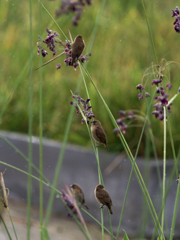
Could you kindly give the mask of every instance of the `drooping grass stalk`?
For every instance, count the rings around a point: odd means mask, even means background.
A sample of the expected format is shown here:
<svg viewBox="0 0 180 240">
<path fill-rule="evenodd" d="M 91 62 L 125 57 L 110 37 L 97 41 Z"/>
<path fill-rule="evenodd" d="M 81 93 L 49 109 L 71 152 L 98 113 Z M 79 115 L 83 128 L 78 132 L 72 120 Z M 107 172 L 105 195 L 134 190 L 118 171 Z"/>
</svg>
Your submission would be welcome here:
<svg viewBox="0 0 180 240">
<path fill-rule="evenodd" d="M 88 212 L 83 208 L 82 207 L 82 211 L 83 211 L 97 223 L 97 224 L 101 225 L 101 223 Z M 104 230 L 111 235 L 111 233 L 104 225 Z M 117 239 L 116 238 L 113 234 L 113 239 Z"/>
<path fill-rule="evenodd" d="M 125 207 L 126 199 L 127 201 L 127 196 L 131 180 L 134 169 L 135 164 L 135 160 L 136 160 L 140 145 L 143 135 L 144 131 L 147 121 L 145 120 L 141 133 L 141 134 L 138 144 L 136 152 L 134 159 L 134 160 L 131 170 L 129 178 L 128 183 L 126 190 L 125 197 L 124 196 L 123 206 L 121 212 L 119 223 L 117 234 L 116 238 L 118 239 L 120 232 L 122 220 Z M 150 212 L 150 213 L 152 217 L 155 227 L 157 234 L 158 232 L 159 238 L 160 236 L 158 230 L 158 228 L 155 221 L 154 217 L 151 211 Z M 146 198 L 146 197 L 145 193 L 141 187 L 145 200 Z M 150 209 L 150 207 L 149 202 L 147 200 L 147 203 Z"/>
<path fill-rule="evenodd" d="M 18 171 L 23 173 L 24 174 L 28 176 L 29 174 L 29 173 L 12 165 L 1 161 L 0 160 L 0 164 L 2 164 L 6 166 L 10 167 Z M 44 181 L 43 180 L 43 184 L 50 188 L 55 190 L 56 192 L 57 193 L 61 195 L 62 193 L 58 190 L 53 187 L 54 186 L 50 184 Z M 37 177 L 31 174 L 31 178 L 32 178 L 38 181 L 39 182 L 40 182 L 40 178 Z"/>
<path fill-rule="evenodd" d="M 117 233 L 116 239 L 120 238 L 119 237 L 120 232 L 121 228 L 121 225 L 124 212 L 126 202 L 127 198 L 127 193 L 128 195 L 129 188 L 131 181 L 132 176 L 134 169 L 135 165 L 135 161 L 134 160 L 131 170 L 130 175 L 129 177 L 127 186 L 124 198 L 122 209 L 121 211 L 119 223 Z M 145 120 L 141 133 L 140 138 L 138 142 L 138 144 L 136 152 L 134 159 L 135 160 L 136 160 L 137 154 L 139 150 L 140 145 L 144 131 L 146 124 L 146 120 Z"/>
<path fill-rule="evenodd" d="M 150 125 L 148 118 L 146 118 L 148 117 L 144 118 L 144 123 L 141 133 L 138 143 L 135 155 L 133 164 L 130 174 L 127 187 L 126 189 L 125 198 L 124 196 L 123 206 L 121 212 L 118 228 L 117 233 L 117 238 L 119 237 L 121 226 L 123 216 L 125 205 L 127 199 L 127 195 L 128 193 L 131 180 L 133 171 L 134 171 L 135 161 L 136 160 L 140 145 L 144 132 L 144 131 L 146 124 Z M 154 99 L 154 96 L 156 91 L 155 90 L 151 101 L 149 105 L 149 108 L 147 104 L 146 103 L 147 111 L 147 117 L 148 115 L 149 114 L 153 99 Z M 157 170 L 159 170 L 159 166 L 157 164 Z"/>
<path fill-rule="evenodd" d="M 161 224 L 162 232 L 164 228 L 164 218 L 165 202 L 165 188 L 166 172 L 166 107 L 164 107 L 164 144 L 163 159 L 163 185 L 162 200 L 162 204 L 163 208 L 162 209 Z M 161 240 L 163 239 L 161 235 Z"/>
<path fill-rule="evenodd" d="M 30 60 L 29 83 L 29 117 L 28 115 L 29 123 L 28 132 L 29 136 L 28 153 L 29 162 L 28 163 L 28 174 L 29 172 L 28 179 L 27 200 L 27 240 L 30 240 L 31 219 L 31 199 L 32 181 L 31 177 L 32 171 L 32 130 L 33 112 L 32 102 L 33 100 L 33 80 L 32 76 L 33 68 L 32 60 L 33 54 L 32 33 L 32 2 L 33 1 L 29 0 L 29 9 L 30 27 L 30 44 Z"/>
<path fill-rule="evenodd" d="M 16 239 L 17 240 L 18 240 L 18 238 L 15 227 L 14 228 L 14 224 L 10 213 L 9 207 L 7 207 L 7 208 L 11 222 L 13 229 Z"/>
<path fill-rule="evenodd" d="M 147 189 L 141 174 L 138 167 L 136 163 L 135 164 L 135 173 L 139 183 L 142 190 L 143 192 L 144 190 L 147 197 L 146 200 L 149 207 L 150 212 L 152 215 L 152 210 L 157 222 L 159 229 L 160 230 L 163 237 L 164 237 L 159 221 L 151 199 L 150 197 Z M 115 119 L 114 118 L 111 112 L 104 99 L 100 93 L 91 77 L 86 68 L 85 68 L 83 64 L 82 66 L 85 72 L 89 78 L 98 94 L 102 101 L 105 106 L 106 109 L 110 117 L 115 128 L 118 128 L 118 126 Z M 121 133 L 119 138 L 120 138 L 122 144 L 132 165 L 134 160 L 133 156 L 125 139 L 122 133 Z M 149 200 L 150 206 L 148 203 Z"/>
<path fill-rule="evenodd" d="M 12 240 L 11 236 L 9 232 L 5 222 L 1 214 L 0 213 L 0 218 L 5 228 L 7 233 L 10 240 Z"/>
</svg>

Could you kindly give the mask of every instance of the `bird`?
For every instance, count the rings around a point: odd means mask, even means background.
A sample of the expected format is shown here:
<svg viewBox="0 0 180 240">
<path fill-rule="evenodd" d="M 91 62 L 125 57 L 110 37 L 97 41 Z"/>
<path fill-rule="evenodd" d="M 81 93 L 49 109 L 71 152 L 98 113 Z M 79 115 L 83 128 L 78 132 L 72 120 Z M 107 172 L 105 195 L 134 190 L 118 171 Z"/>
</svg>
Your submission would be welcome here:
<svg viewBox="0 0 180 240">
<path fill-rule="evenodd" d="M 101 208 L 103 208 L 104 205 L 107 206 L 107 207 L 112 215 L 113 213 L 111 208 L 112 204 L 112 201 L 110 196 L 108 192 L 109 191 L 104 190 L 104 186 L 101 184 L 97 185 L 95 188 L 95 192 L 94 190 L 95 197 L 99 203 L 100 202 L 102 204 Z"/>
<path fill-rule="evenodd" d="M 82 53 L 85 47 L 85 44 L 83 40 L 81 35 L 80 35 L 76 36 L 76 37 L 72 45 L 72 55 L 71 53 L 72 57 L 72 66 L 75 62 L 79 57 Z"/>
<path fill-rule="evenodd" d="M 72 190 L 73 196 L 77 203 L 84 206 L 85 207 L 87 208 L 85 209 L 89 209 L 85 204 L 85 200 L 83 191 L 82 190 L 78 184 L 75 183 L 70 186 Z"/>
<path fill-rule="evenodd" d="M 91 126 L 91 133 L 94 140 L 100 144 L 96 145 L 97 148 L 101 143 L 105 145 L 108 151 L 109 151 L 109 149 L 107 143 L 107 138 L 104 130 L 101 124 L 98 120 L 91 121 L 92 125 Z"/>
</svg>

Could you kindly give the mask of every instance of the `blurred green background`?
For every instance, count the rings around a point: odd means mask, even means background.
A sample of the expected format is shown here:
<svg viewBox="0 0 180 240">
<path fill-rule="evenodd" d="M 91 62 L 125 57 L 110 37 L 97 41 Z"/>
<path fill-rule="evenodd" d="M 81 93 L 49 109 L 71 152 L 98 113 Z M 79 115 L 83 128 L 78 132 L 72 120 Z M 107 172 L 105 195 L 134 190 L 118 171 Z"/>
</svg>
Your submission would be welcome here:
<svg viewBox="0 0 180 240">
<path fill-rule="evenodd" d="M 135 86 L 140 83 L 145 72 L 155 61 L 144 12 L 141 1 L 133 0 L 107 1 L 98 25 L 97 34 L 92 48 L 90 60 L 86 67 L 116 119 L 118 118 L 117 111 L 122 110 L 138 110 L 146 113 L 145 99 L 139 101 L 137 96 L 139 92 Z M 1 129 L 15 132 L 28 133 L 29 76 L 29 67 L 24 71 L 25 66 L 29 60 L 29 2 L 20 0 L 1 1 L 0 15 L 1 19 L 1 36 L 0 40 L 1 52 L 0 56 L 1 66 L 0 76 L 1 80 L 0 94 L 1 114 Z M 68 116 L 71 107 L 70 102 L 72 100 L 70 90 L 75 91 L 80 75 L 79 66 L 76 71 L 71 67 L 65 67 L 63 56 L 50 64 L 42 68 L 43 80 L 43 136 L 52 139 L 62 141 L 65 130 Z M 177 1 L 146 1 L 145 4 L 159 64 L 163 57 L 168 61 L 179 62 L 179 50 L 180 36 L 174 30 L 172 14 L 171 10 L 176 8 Z M 34 49 L 33 64 L 33 135 L 39 136 L 39 71 L 34 70 L 39 66 L 39 56 L 37 56 L 37 47 L 38 35 L 46 37 L 46 27 L 58 32 L 62 41 L 66 41 L 43 8 L 41 15 L 38 1 L 32 1 L 33 13 L 32 17 L 33 25 L 33 45 Z M 68 28 L 74 37 L 81 33 L 86 44 L 85 55 L 102 1 L 93 1 L 92 6 L 86 6 L 77 27 L 73 26 L 71 20 L 74 14 L 64 15 L 56 20 L 64 32 L 68 37 Z M 113 127 L 106 111 L 90 80 L 86 78 L 94 114 L 102 124 L 108 137 L 108 143 L 110 151 L 122 151 L 122 146 L 116 134 L 112 132 Z M 91 143 L 85 124 L 81 124 L 81 116 L 75 113 L 73 119 L 68 142 L 91 147 Z M 179 109 L 180 97 L 177 97 L 171 109 L 170 119 L 176 150 L 179 148 L 180 132 L 178 109 Z M 154 134 L 158 154 L 161 158 L 163 152 L 163 123 L 155 119 L 154 115 L 150 115 L 152 130 Z M 167 77 L 171 80 L 164 78 L 164 86 L 170 81 L 173 85 L 169 95 L 172 96 L 177 92 L 180 85 L 179 80 L 179 74 L 180 70 L 177 64 L 173 63 L 166 70 Z M 142 121 L 136 121 L 134 126 L 127 130 L 125 137 L 131 148 L 135 150 L 139 139 L 142 127 Z M 59 1 L 42 1 L 50 13 L 55 17 L 55 9 L 61 5 Z M 152 75 L 147 78 L 146 90 L 152 95 L 155 87 L 150 85 L 154 77 Z M 79 91 L 80 96 L 86 99 L 87 97 L 83 82 Z M 167 132 L 168 156 L 172 157 L 169 134 Z M 139 153 L 144 156 L 145 142 L 145 137 L 143 137 Z M 43 63 L 51 59 L 53 54 L 50 53 L 43 59 Z M 62 63 L 61 70 L 56 70 L 56 63 Z"/>
</svg>

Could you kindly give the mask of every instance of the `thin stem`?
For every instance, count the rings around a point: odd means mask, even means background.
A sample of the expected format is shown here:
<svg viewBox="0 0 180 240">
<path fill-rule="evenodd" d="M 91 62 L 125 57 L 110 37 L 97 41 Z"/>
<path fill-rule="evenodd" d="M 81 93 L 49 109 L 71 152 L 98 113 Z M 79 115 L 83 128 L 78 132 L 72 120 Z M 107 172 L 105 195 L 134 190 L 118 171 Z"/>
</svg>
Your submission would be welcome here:
<svg viewBox="0 0 180 240">
<path fill-rule="evenodd" d="M 4 218 L 3 220 L 1 213 L 0 215 L 0 219 L 1 219 L 4 226 L 8 235 L 9 239 L 12 240 L 12 239 L 9 232 L 7 227 L 4 221 Z"/>
<path fill-rule="evenodd" d="M 42 69 L 40 69 L 39 74 L 39 169 L 41 173 L 40 177 L 39 192 L 39 201 L 40 207 L 39 211 L 40 223 L 40 228 L 44 227 L 43 226 L 43 177 L 42 179 L 43 171 L 43 149 L 42 142 L 43 132 L 42 115 Z M 42 23 L 42 3 L 39 1 L 41 4 L 39 7 L 39 13 L 40 23 Z M 43 231 L 40 231 L 40 239 L 43 240 Z M 41 67 L 42 63 L 42 55 L 39 59 L 39 64 Z M 42 25 L 43 24 L 40 24 L 40 29 Z M 41 33 L 41 28 L 40 31 Z"/>
<path fill-rule="evenodd" d="M 162 206 L 163 206 L 162 210 L 161 225 L 162 230 L 163 232 L 164 224 L 164 216 L 165 200 L 165 188 L 166 172 L 166 107 L 164 107 L 164 144 L 163 159 L 163 186 L 162 201 Z M 161 238 L 162 240 L 162 237 Z"/>
<path fill-rule="evenodd" d="M 111 220 L 111 215 L 109 209 L 107 208 L 108 215 L 110 228 L 111 232 L 111 239 L 113 240 L 114 236 L 113 237 L 113 232 Z"/>
<path fill-rule="evenodd" d="M 157 214 L 155 210 L 151 199 L 149 195 L 149 193 L 147 189 L 141 174 L 138 167 L 136 163 L 135 164 L 135 173 L 139 183 L 142 190 L 143 192 L 144 190 L 147 197 L 147 199 L 146 199 L 151 215 L 153 216 L 152 214 L 154 214 L 156 220 L 159 228 L 163 237 L 164 237 L 160 224 L 158 220 Z M 92 79 L 86 68 L 82 65 L 84 70 L 91 81 L 93 85 L 101 99 L 110 117 L 115 128 L 118 128 L 118 126 L 115 119 L 114 118 L 111 112 L 104 99 L 97 88 Z M 127 143 L 122 133 L 120 133 L 120 137 L 119 137 L 124 148 L 131 163 L 132 165 L 134 160 L 135 161 Z M 149 204 L 150 202 L 150 206 Z M 152 212 L 153 210 L 153 213 Z"/>
<path fill-rule="evenodd" d="M 14 232 L 16 239 L 17 240 L 18 240 L 18 239 L 15 227 L 14 228 L 14 224 L 10 213 L 9 207 L 7 207 L 7 208 L 11 222 L 11 223 L 13 227 Z"/>
<path fill-rule="evenodd" d="M 102 240 L 104 240 L 104 225 L 103 212 L 103 208 L 101 208 L 101 220 L 102 234 Z"/>
<path fill-rule="evenodd" d="M 58 24 L 49 12 L 46 8 L 41 1 L 42 0 L 38 0 L 38 1 L 47 13 L 56 25 L 57 27 L 61 32 L 65 38 L 65 39 L 69 39 L 67 37 L 62 30 Z"/>
<path fill-rule="evenodd" d="M 83 211 L 89 216 L 97 223 L 100 225 L 102 224 L 88 212 L 83 208 L 82 207 L 82 211 Z M 105 227 L 104 226 L 104 230 L 111 235 L 111 232 Z M 116 238 L 113 234 L 113 238 L 116 239 Z"/>
<path fill-rule="evenodd" d="M 153 50 L 154 55 L 156 63 L 157 65 L 158 63 L 157 57 L 156 53 L 153 41 L 152 33 L 151 32 L 149 23 L 146 11 L 144 3 L 144 0 L 142 0 L 142 4 L 146 19 L 147 24 L 150 37 L 151 43 Z"/>
<path fill-rule="evenodd" d="M 171 146 L 173 154 L 173 156 L 175 164 L 176 173 L 178 176 L 178 163 L 175 151 L 174 143 L 173 138 L 172 132 L 171 128 L 170 119 L 167 112 L 167 107 L 166 109 L 166 113 L 168 125 L 169 134 L 170 136 Z"/>
<path fill-rule="evenodd" d="M 17 148 L 10 142 L 4 137 L 1 135 L 0 134 L 0 139 L 1 139 L 6 143 L 20 155 L 27 163 L 28 161 L 28 165 L 29 163 L 35 171 L 40 175 L 38 176 L 42 176 L 43 180 L 47 183 L 49 183 L 48 179 L 42 175 L 42 174 L 39 170 L 26 156 Z"/>
<path fill-rule="evenodd" d="M 32 105 L 33 97 L 33 73 L 32 75 L 33 69 L 32 59 L 33 55 L 32 32 L 32 2 L 33 1 L 29 0 L 29 9 L 30 27 L 30 64 L 29 85 L 29 117 L 28 115 L 29 123 L 29 128 L 28 126 L 29 131 L 29 135 L 28 154 L 29 161 L 28 164 L 28 174 L 29 172 L 28 179 L 27 198 L 27 240 L 30 240 L 31 219 L 31 199 L 32 181 L 31 177 L 32 171 L 32 129 L 33 109 Z"/>
<path fill-rule="evenodd" d="M 68 118 L 67 124 L 63 140 L 63 143 L 61 151 L 59 156 L 55 174 L 53 182 L 53 186 L 57 186 L 59 176 L 63 159 L 66 146 L 68 139 L 69 134 L 72 121 L 74 112 L 76 110 L 73 108 L 71 108 Z M 45 226 L 47 226 L 49 221 L 50 216 L 53 202 L 55 192 L 53 191 L 52 190 L 50 196 L 49 200 L 48 205 L 46 212 L 45 222 Z M 89 50 L 87 51 L 91 51 L 92 46 L 92 43 L 94 40 L 96 32 L 94 29 L 91 37 L 90 42 L 91 45 L 88 45 L 87 49 Z M 95 29 L 98 22 L 102 13 L 102 8 L 103 10 L 105 0 L 102 3 L 100 11 L 99 11 L 97 19 L 94 28 Z M 41 2 L 40 2 L 41 4 L 59 28 L 59 27 L 55 20 L 50 14 Z M 76 91 L 78 91 L 80 87 L 82 78 L 80 77 Z M 66 38 L 67 40 L 67 38 L 61 28 L 60 30 Z M 98 164 L 98 172 L 100 168 L 100 167 Z M 93 145 L 93 141 L 91 139 L 92 143 Z M 95 153 L 95 150 L 94 151 Z"/>
<path fill-rule="evenodd" d="M 170 240 L 173 240 L 174 231 L 175 227 L 177 213 L 178 211 L 177 212 L 178 208 L 178 205 L 180 194 L 180 181 L 178 184 L 176 195 L 175 203 L 174 207 L 173 216 L 170 235 Z"/>
</svg>

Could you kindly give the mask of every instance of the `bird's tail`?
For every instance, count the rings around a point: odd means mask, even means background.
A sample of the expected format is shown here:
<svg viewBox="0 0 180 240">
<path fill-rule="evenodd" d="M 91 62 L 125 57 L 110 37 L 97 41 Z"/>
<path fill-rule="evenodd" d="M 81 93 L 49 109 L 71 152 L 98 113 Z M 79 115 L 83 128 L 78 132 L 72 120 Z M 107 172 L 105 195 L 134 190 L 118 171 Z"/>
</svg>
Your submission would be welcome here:
<svg viewBox="0 0 180 240">
<path fill-rule="evenodd" d="M 113 213 L 111 207 L 110 206 L 109 210 L 112 215 Z"/>
<path fill-rule="evenodd" d="M 88 211 L 89 209 L 84 203 L 83 205 Z"/>
<path fill-rule="evenodd" d="M 106 143 L 106 147 L 109 152 L 109 150 L 108 145 Z"/>
</svg>

